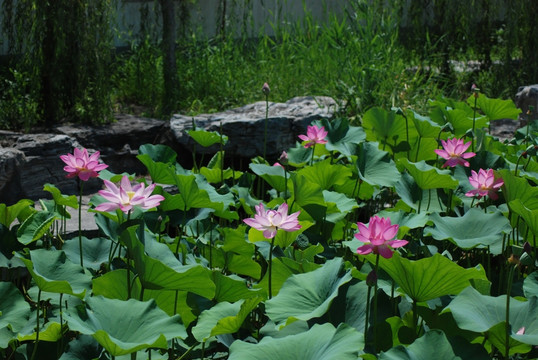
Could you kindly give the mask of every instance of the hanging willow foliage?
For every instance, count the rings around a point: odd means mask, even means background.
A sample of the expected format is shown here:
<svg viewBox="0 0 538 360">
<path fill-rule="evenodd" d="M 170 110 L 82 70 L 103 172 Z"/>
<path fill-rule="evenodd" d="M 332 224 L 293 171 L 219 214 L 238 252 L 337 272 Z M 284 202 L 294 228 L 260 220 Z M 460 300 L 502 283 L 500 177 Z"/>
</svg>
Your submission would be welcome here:
<svg viewBox="0 0 538 360">
<path fill-rule="evenodd" d="M 10 60 L 9 65 L 11 72 L 24 73 L 28 79 L 25 88 L 27 98 L 36 103 L 35 114 L 18 114 L 22 116 L 35 116 L 35 120 L 31 122 L 19 119 L 24 126 L 41 125 L 49 126 L 66 121 L 85 123 L 105 123 L 111 118 L 111 92 L 110 79 L 113 45 L 113 29 L 112 20 L 116 0 L 56 0 L 52 1 L 36 0 L 4 0 L 2 9 L 4 20 L 2 26 L 9 44 Z"/>
</svg>

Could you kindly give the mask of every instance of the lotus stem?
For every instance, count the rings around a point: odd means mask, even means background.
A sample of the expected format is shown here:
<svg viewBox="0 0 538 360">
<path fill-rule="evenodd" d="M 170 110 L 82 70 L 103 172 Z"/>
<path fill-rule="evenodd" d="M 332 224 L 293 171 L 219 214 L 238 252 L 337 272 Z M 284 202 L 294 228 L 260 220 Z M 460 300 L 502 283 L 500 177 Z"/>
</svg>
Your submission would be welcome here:
<svg viewBox="0 0 538 360">
<path fill-rule="evenodd" d="M 81 221 L 82 213 L 81 214 L 82 207 L 82 203 L 83 187 L 84 183 L 79 180 L 81 179 L 77 178 L 77 180 L 79 184 L 79 190 L 80 190 L 79 194 L 79 198 L 78 219 L 78 227 L 79 243 L 80 263 L 81 267 L 83 267 L 83 256 L 82 235 Z"/>
<path fill-rule="evenodd" d="M 266 151 L 267 139 L 268 121 L 268 106 L 269 108 L 268 101 L 268 94 L 265 95 L 266 101 L 266 113 L 264 125 L 264 141 L 263 154 L 263 158 L 266 159 Z"/>
<path fill-rule="evenodd" d="M 268 296 L 270 300 L 272 297 L 272 256 L 274 244 L 274 236 L 271 240 L 270 250 L 269 252 L 268 275 Z"/>
<path fill-rule="evenodd" d="M 316 145 L 314 142 L 314 145 L 312 147 L 312 152 L 310 164 L 311 166 L 313 165 L 315 150 Z"/>
<path fill-rule="evenodd" d="M 34 348 L 32 352 L 31 359 L 32 360 L 34 360 L 37 353 L 37 351 L 39 340 L 40 324 L 39 319 L 40 311 L 41 291 L 39 288 L 37 301 L 36 316 L 36 336 Z"/>
<path fill-rule="evenodd" d="M 510 303 L 510 299 L 512 283 L 513 278 L 514 270 L 517 265 L 513 265 L 515 266 L 510 266 L 510 270 L 507 281 L 506 302 L 505 326 L 505 358 L 509 360 L 509 353 L 510 345 L 509 347 L 510 335 L 510 326 L 509 319 Z"/>
<path fill-rule="evenodd" d="M 477 104 L 477 100 L 478 96 L 475 96 L 474 98 L 473 117 L 472 135 L 471 144 L 471 151 L 474 152 L 475 147 L 474 149 L 475 132 L 476 114 Z"/>
<path fill-rule="evenodd" d="M 379 254 L 380 253 L 376 254 L 376 261 L 374 270 L 376 274 L 376 277 L 374 287 L 374 325 L 373 323 L 374 328 L 373 332 L 374 338 L 374 351 L 377 352 L 377 317 L 378 314 L 377 309 L 378 302 L 377 301 L 378 285 L 377 276 L 379 260 L 380 256 Z"/>
</svg>

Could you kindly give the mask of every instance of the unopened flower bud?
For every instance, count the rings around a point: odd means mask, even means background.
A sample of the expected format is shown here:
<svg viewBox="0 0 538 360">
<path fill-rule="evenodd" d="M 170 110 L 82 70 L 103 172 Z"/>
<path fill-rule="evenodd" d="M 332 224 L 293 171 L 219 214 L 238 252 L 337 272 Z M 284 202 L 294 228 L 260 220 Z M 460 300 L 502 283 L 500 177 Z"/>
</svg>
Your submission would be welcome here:
<svg viewBox="0 0 538 360">
<path fill-rule="evenodd" d="M 520 155 L 524 158 L 527 158 L 527 154 L 528 155 L 527 151 L 525 151 Z"/>
<path fill-rule="evenodd" d="M 279 160 L 281 164 L 286 165 L 288 164 L 288 155 L 286 151 L 283 151 L 279 158 Z"/>
<path fill-rule="evenodd" d="M 528 241 L 526 241 L 523 246 L 524 251 L 529 255 L 532 255 L 532 247 Z"/>
<path fill-rule="evenodd" d="M 375 270 L 375 269 L 368 274 L 366 280 L 367 286 L 372 287 L 370 286 L 375 286 L 375 285 L 377 282 L 377 274 Z"/>
<path fill-rule="evenodd" d="M 270 92 L 270 88 L 267 82 L 265 82 L 262 87 L 262 91 L 264 95 L 268 96 Z"/>
</svg>

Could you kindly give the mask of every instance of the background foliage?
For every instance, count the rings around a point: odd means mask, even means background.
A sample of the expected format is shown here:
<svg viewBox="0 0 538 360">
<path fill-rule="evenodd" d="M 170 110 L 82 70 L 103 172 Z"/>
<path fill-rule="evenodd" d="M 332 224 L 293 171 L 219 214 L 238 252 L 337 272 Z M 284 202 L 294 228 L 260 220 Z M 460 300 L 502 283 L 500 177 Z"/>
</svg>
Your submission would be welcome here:
<svg viewBox="0 0 538 360">
<path fill-rule="evenodd" d="M 29 130 L 34 125 L 51 125 L 62 122 L 104 123 L 111 120 L 113 111 L 129 112 L 164 118 L 173 112 L 192 113 L 217 111 L 260 100 L 260 85 L 267 81 L 271 85 L 273 101 L 284 101 L 300 95 L 327 95 L 345 102 L 347 115 L 355 115 L 376 105 L 403 107 L 410 103 L 423 107 L 427 100 L 441 94 L 461 99 L 468 94 L 471 84 L 476 83 L 483 92 L 493 97 L 513 97 L 519 86 L 538 82 L 535 48 L 538 36 L 533 16 L 538 5 L 532 0 L 505 1 L 390 0 L 382 3 L 365 0 L 350 1 L 342 15 L 327 14 L 327 22 L 317 23 L 303 1 L 304 17 L 297 20 L 281 9 L 285 1 L 278 2 L 279 10 L 273 13 L 267 8 L 267 22 L 257 30 L 259 36 L 251 37 L 254 26 L 251 1 L 215 1 L 216 33 L 211 37 L 202 37 L 188 11 L 196 1 L 186 0 L 175 3 L 177 86 L 172 92 L 166 90 L 164 52 L 162 41 L 162 1 L 143 2 L 140 12 L 140 29 L 118 34 L 117 12 L 121 12 L 123 2 L 115 0 L 69 1 L 5 0 L 3 4 L 3 31 L 10 45 L 10 55 L 0 61 L 0 128 Z M 129 48 L 114 50 L 112 43 L 114 35 L 128 41 Z"/>
</svg>

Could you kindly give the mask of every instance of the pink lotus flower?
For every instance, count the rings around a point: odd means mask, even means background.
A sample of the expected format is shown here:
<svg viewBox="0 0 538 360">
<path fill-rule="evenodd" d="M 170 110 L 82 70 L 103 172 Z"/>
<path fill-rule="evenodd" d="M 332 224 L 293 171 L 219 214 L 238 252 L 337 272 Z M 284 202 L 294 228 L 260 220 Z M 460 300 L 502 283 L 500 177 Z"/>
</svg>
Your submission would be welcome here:
<svg viewBox="0 0 538 360">
<path fill-rule="evenodd" d="M 100 164 L 98 163 L 100 152 L 98 151 L 89 156 L 86 149 L 79 150 L 78 148 L 74 148 L 74 154 L 68 154 L 59 156 L 66 165 L 63 169 L 68 173 L 66 177 L 71 178 L 78 176 L 80 180 L 87 181 L 93 177 L 98 177 L 98 172 L 108 167 L 106 164 Z"/>
<path fill-rule="evenodd" d="M 128 213 L 134 206 L 138 206 L 144 209 L 148 209 L 156 207 L 164 200 L 164 197 L 160 195 L 151 195 L 156 185 L 152 184 L 146 188 L 144 183 L 139 183 L 133 186 L 132 186 L 128 177 L 123 175 L 119 187 L 107 180 L 104 180 L 106 189 L 98 191 L 100 195 L 109 201 L 98 205 L 95 209 L 99 211 L 103 211 L 107 212 L 115 210 L 119 208 L 125 213 Z"/>
<path fill-rule="evenodd" d="M 492 200 L 496 200 L 498 197 L 497 192 L 500 187 L 504 184 L 502 178 L 495 179 L 493 169 L 485 170 L 481 168 L 477 174 L 474 170 L 471 171 L 472 175 L 469 179 L 470 183 L 475 189 L 469 191 L 464 195 L 471 197 L 477 194 L 479 198 L 484 196 L 489 195 Z"/>
<path fill-rule="evenodd" d="M 447 160 L 442 167 L 448 167 L 446 166 L 454 167 L 459 164 L 464 166 L 469 167 L 469 162 L 465 160 L 472 157 L 476 155 L 474 152 L 465 152 L 471 144 L 471 142 L 464 143 L 462 139 L 454 139 L 456 138 L 445 141 L 441 140 L 444 149 L 438 149 L 434 150 L 436 154 Z"/>
<path fill-rule="evenodd" d="M 392 240 L 397 234 L 399 227 L 397 224 L 391 225 L 390 218 L 382 218 L 375 216 L 370 218 L 369 226 L 363 223 L 357 223 L 359 231 L 360 232 L 354 235 L 357 239 L 365 244 L 357 249 L 357 253 L 363 255 L 371 253 L 378 254 L 385 258 L 390 259 L 393 255 L 393 248 L 403 247 L 409 242 L 405 240 Z"/>
<path fill-rule="evenodd" d="M 308 148 L 317 144 L 324 144 L 328 142 L 324 138 L 329 134 L 325 130 L 323 125 L 321 128 L 315 125 L 307 127 L 307 135 L 299 135 L 299 138 L 304 141 L 308 141 L 304 145 L 305 148 Z"/>
<path fill-rule="evenodd" d="M 289 232 L 299 230 L 301 226 L 298 221 L 299 211 L 292 214 L 288 215 L 288 207 L 287 203 L 281 204 L 277 210 L 266 210 L 263 204 L 261 203 L 256 206 L 256 213 L 254 218 L 249 218 L 242 220 L 248 225 L 259 231 L 263 231 L 263 236 L 268 239 L 272 239 L 276 236 L 278 229 L 281 229 Z"/>
</svg>

